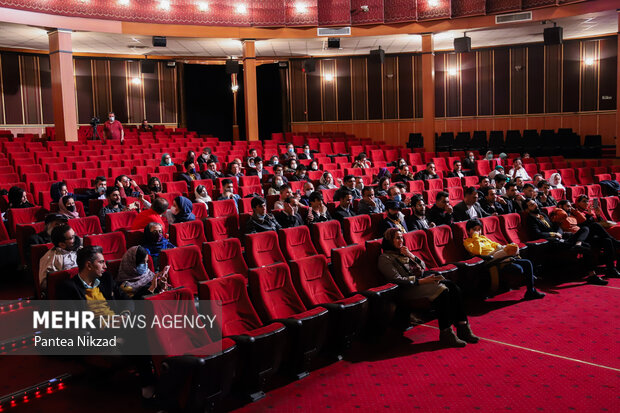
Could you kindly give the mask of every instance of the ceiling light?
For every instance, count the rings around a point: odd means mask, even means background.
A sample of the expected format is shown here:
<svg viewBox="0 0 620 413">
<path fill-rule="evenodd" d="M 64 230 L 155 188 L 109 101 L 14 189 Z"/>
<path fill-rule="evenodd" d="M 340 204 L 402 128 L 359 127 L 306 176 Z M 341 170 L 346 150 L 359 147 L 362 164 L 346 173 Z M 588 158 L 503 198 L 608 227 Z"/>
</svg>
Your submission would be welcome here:
<svg viewBox="0 0 620 413">
<path fill-rule="evenodd" d="M 130 4 L 130 0 L 117 0 L 118 4 L 122 6 L 128 6 Z"/>
<path fill-rule="evenodd" d="M 247 7 L 243 4 L 238 4 L 235 9 L 238 14 L 246 14 L 247 12 Z"/>
<path fill-rule="evenodd" d="M 141 79 L 138 77 L 134 77 L 134 79 L 133 77 L 131 81 L 132 83 L 132 84 L 136 85 L 140 85 L 141 83 Z"/>
<path fill-rule="evenodd" d="M 584 62 L 587 66 L 590 66 L 594 64 L 594 59 L 591 57 L 589 57 L 585 59 Z"/>
<path fill-rule="evenodd" d="M 436 7 L 439 6 L 439 0 L 428 0 L 428 6 L 432 7 Z"/>
<path fill-rule="evenodd" d="M 303 3 L 296 3 L 295 5 L 295 9 L 297 13 L 301 14 L 305 14 L 307 11 L 307 6 Z"/>
<path fill-rule="evenodd" d="M 159 2 L 159 8 L 163 10 L 170 10 L 170 1 L 164 0 L 163 0 Z"/>
<path fill-rule="evenodd" d="M 199 11 L 204 12 L 209 10 L 209 4 L 205 2 L 198 2 L 197 4 Z"/>
<path fill-rule="evenodd" d="M 232 85 L 231 88 L 232 92 L 234 93 L 238 92 L 239 87 L 236 83 L 235 85 Z"/>
<path fill-rule="evenodd" d="M 325 74 L 324 77 L 325 81 L 329 82 L 333 81 L 334 77 L 333 74 Z"/>
<path fill-rule="evenodd" d="M 449 68 L 448 70 L 448 74 L 451 76 L 456 76 L 457 74 L 457 69 L 455 68 Z"/>
</svg>

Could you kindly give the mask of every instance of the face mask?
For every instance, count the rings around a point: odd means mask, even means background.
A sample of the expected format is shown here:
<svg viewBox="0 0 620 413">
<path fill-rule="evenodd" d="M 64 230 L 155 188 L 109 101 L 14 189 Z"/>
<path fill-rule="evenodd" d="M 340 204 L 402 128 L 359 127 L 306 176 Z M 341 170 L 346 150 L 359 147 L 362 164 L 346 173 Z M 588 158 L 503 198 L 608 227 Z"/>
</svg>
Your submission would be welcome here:
<svg viewBox="0 0 620 413">
<path fill-rule="evenodd" d="M 295 164 L 291 164 L 290 168 L 292 169 L 296 169 L 297 167 L 297 165 Z"/>
<path fill-rule="evenodd" d="M 290 153 L 294 153 L 294 148 L 289 148 L 288 151 Z"/>
<path fill-rule="evenodd" d="M 304 153 L 309 154 L 310 152 L 310 150 L 309 149 L 305 149 L 304 152 Z"/>
<path fill-rule="evenodd" d="M 276 171 L 273 173 L 277 176 L 282 176 L 283 174 L 283 172 L 281 171 Z"/>
<path fill-rule="evenodd" d="M 160 242 L 163 240 L 163 234 L 153 233 L 151 233 L 151 236 L 154 241 L 159 243 Z"/>
<path fill-rule="evenodd" d="M 154 186 L 150 188 L 151 190 L 151 192 L 159 192 L 161 191 L 161 187 L 159 186 Z"/>
<path fill-rule="evenodd" d="M 279 180 L 276 180 L 275 183 L 276 186 L 279 187 L 283 185 L 283 181 Z"/>
<path fill-rule="evenodd" d="M 278 160 L 279 159 L 274 159 L 273 161 L 273 165 L 277 165 L 279 163 Z"/>
<path fill-rule="evenodd" d="M 110 122 L 114 122 L 115 118 L 114 116 L 110 116 L 109 118 Z"/>
<path fill-rule="evenodd" d="M 176 207 L 172 207 L 171 210 L 171 211 L 173 215 L 177 215 L 179 212 L 179 211 Z"/>
<path fill-rule="evenodd" d="M 71 206 L 66 206 L 66 209 L 70 212 L 74 212 L 75 210 L 75 205 L 69 205 Z"/>
<path fill-rule="evenodd" d="M 104 194 L 105 193 L 107 188 L 105 186 L 101 186 L 97 188 L 97 192 L 100 194 Z"/>
<path fill-rule="evenodd" d="M 314 191 L 305 191 L 305 196 L 307 197 L 311 196 L 309 195 Z"/>
<path fill-rule="evenodd" d="M 202 155 L 203 160 L 204 159 L 208 159 L 209 155 L 204 153 Z"/>
<path fill-rule="evenodd" d="M 399 202 L 401 202 L 402 198 L 400 194 L 398 194 L 394 196 L 393 200 Z"/>
<path fill-rule="evenodd" d="M 266 217 L 266 214 L 257 214 L 257 218 L 262 221 L 264 221 Z"/>
<path fill-rule="evenodd" d="M 143 275 L 148 271 L 148 267 L 146 263 L 142 263 L 137 266 L 136 267 L 136 271 L 138 275 Z"/>
<path fill-rule="evenodd" d="M 74 237 L 74 241 L 72 246 L 67 246 L 66 250 L 69 251 L 76 251 L 79 249 L 80 245 L 80 244 Z"/>
<path fill-rule="evenodd" d="M 191 168 L 189 171 L 190 174 L 195 174 L 196 172 L 195 168 Z"/>
</svg>

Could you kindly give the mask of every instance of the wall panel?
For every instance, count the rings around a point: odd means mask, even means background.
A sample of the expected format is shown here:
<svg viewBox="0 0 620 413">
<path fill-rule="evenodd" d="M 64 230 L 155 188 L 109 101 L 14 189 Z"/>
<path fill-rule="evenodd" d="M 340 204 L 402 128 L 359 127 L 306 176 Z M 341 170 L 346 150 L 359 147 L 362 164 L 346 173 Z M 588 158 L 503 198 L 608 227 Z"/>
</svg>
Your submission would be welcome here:
<svg viewBox="0 0 620 413">
<path fill-rule="evenodd" d="M 523 114 L 527 113 L 527 48 L 512 48 L 510 51 L 510 105 L 511 105 L 510 112 L 512 114 Z"/>
<path fill-rule="evenodd" d="M 563 96 L 562 103 L 563 101 L 562 112 L 578 112 L 580 105 L 580 49 L 581 47 L 580 42 L 574 41 L 569 41 L 564 43 L 563 48 L 563 79 L 562 90 Z"/>
<path fill-rule="evenodd" d="M 115 113 L 116 118 L 123 123 L 128 123 L 127 104 L 127 89 L 126 66 L 126 62 L 122 60 L 110 60 L 110 76 L 111 98 L 112 99 L 111 108 Z M 148 118 L 149 122 L 155 122 L 155 120 Z"/>
<path fill-rule="evenodd" d="M 53 109 L 51 85 L 51 76 L 49 55 L 41 55 L 39 58 L 39 67 L 40 77 L 42 109 L 42 122 L 45 124 L 50 124 L 54 122 L 53 115 Z"/>
<path fill-rule="evenodd" d="M 598 65 L 600 66 L 599 79 L 599 95 L 598 99 L 599 105 L 599 110 L 611 110 L 616 109 L 617 95 L 617 81 L 618 61 L 617 57 L 618 47 L 618 41 L 617 36 L 611 36 L 600 40 L 600 51 Z"/>
<path fill-rule="evenodd" d="M 398 89 L 398 78 L 399 74 L 398 69 L 398 58 L 395 56 L 387 56 L 383 66 L 383 119 L 398 119 L 398 106 L 399 102 Z"/>
<path fill-rule="evenodd" d="M 460 105 L 460 99 L 461 95 L 460 90 L 460 56 L 455 54 L 446 54 L 444 77 L 445 81 L 446 113 L 446 117 L 454 117 L 461 116 Z"/>
<path fill-rule="evenodd" d="M 303 60 L 296 59 L 298 60 L 292 60 L 289 65 L 290 81 L 290 97 L 292 109 L 291 108 L 292 120 L 294 122 L 302 122 L 307 120 L 306 115 L 306 102 L 305 75 L 302 70 L 303 64 Z"/>
<path fill-rule="evenodd" d="M 92 78 L 91 63 L 89 59 L 74 59 L 74 67 L 76 90 L 76 103 L 78 114 L 78 123 L 84 124 L 88 124 L 94 115 Z"/>
<path fill-rule="evenodd" d="M 493 115 L 493 60 L 493 50 L 482 50 L 477 52 L 477 90 L 478 96 L 477 115 L 480 116 Z"/>
<path fill-rule="evenodd" d="M 493 67 L 494 106 L 494 115 L 504 115 L 509 113 L 510 109 L 510 56 L 508 48 L 499 48 L 494 50 Z"/>
<path fill-rule="evenodd" d="M 445 111 L 446 103 L 445 95 L 446 85 L 445 54 L 437 54 L 434 59 L 435 67 L 435 117 L 444 117 L 446 114 L 446 109 Z M 423 94 L 424 92 L 424 85 L 423 87 Z"/>
<path fill-rule="evenodd" d="M 352 92 L 353 114 L 353 119 L 358 120 L 363 120 L 368 119 L 368 105 L 367 107 L 368 98 L 367 93 L 366 58 L 351 58 L 352 70 Z"/>
<path fill-rule="evenodd" d="M 471 52 L 460 54 L 460 71 L 461 93 L 461 112 L 462 116 L 475 116 L 476 114 L 477 97 L 476 78 L 476 52 Z"/>
<path fill-rule="evenodd" d="M 373 58 L 367 58 L 367 79 L 368 101 L 368 119 L 374 120 L 383 118 L 383 84 L 382 80 L 383 66 L 379 61 Z"/>
<path fill-rule="evenodd" d="M 107 113 L 112 109 L 111 95 L 110 76 L 109 60 L 98 59 L 94 59 L 90 61 L 91 63 L 91 69 L 93 76 L 94 108 L 94 112 L 100 119 L 104 119 L 107 117 Z"/>
<path fill-rule="evenodd" d="M 336 61 L 336 70 L 338 113 L 338 120 L 352 120 L 351 81 L 351 66 L 349 58 L 338 58 Z"/>
<path fill-rule="evenodd" d="M 414 117 L 414 94 L 413 55 L 400 55 L 398 58 L 398 106 L 399 110 L 398 117 L 401 119 L 409 119 Z"/>
<path fill-rule="evenodd" d="M 307 102 L 308 121 L 322 121 L 322 96 L 321 79 L 320 64 L 317 64 L 316 69 L 314 72 L 306 74 Z"/>
<path fill-rule="evenodd" d="M 423 88 L 422 65 L 422 56 L 418 54 L 414 56 L 413 62 L 414 64 L 414 100 L 415 118 L 423 118 Z"/>
<path fill-rule="evenodd" d="M 321 60 L 322 81 L 321 83 L 323 88 L 322 93 L 322 107 L 323 111 L 322 120 L 327 121 L 332 121 L 337 120 L 337 112 L 336 79 L 332 77 L 335 75 L 335 60 Z M 325 79 L 327 75 L 331 75 L 333 80 L 327 82 Z"/>
<path fill-rule="evenodd" d="M 542 113 L 544 110 L 544 45 L 536 45 L 528 47 L 527 60 L 524 70 L 527 70 L 527 113 Z"/>
<path fill-rule="evenodd" d="M 580 111 L 590 111 L 598 109 L 598 91 L 599 81 L 598 77 L 599 73 L 599 43 L 597 39 L 592 41 L 585 41 L 581 43 L 581 54 L 580 65 L 581 69 L 580 94 Z M 592 64 L 589 65 L 584 63 L 590 59 L 592 59 Z"/>
<path fill-rule="evenodd" d="M 2 73 L 2 87 L 4 103 L 5 124 L 24 124 L 22 101 L 21 78 L 20 73 L 20 56 L 16 54 L 7 54 L 2 55 L 1 67 Z"/>
<path fill-rule="evenodd" d="M 550 113 L 557 113 L 562 111 L 562 72 L 563 68 L 562 63 L 562 45 L 552 45 L 550 46 L 544 46 L 545 50 L 545 92 L 544 96 L 545 102 L 545 112 Z"/>
<path fill-rule="evenodd" d="M 38 56 L 34 55 L 21 55 L 20 60 L 22 93 L 23 115 L 25 124 L 38 124 L 42 123 L 42 114 L 40 90 L 41 90 L 39 72 L 39 67 Z"/>
</svg>

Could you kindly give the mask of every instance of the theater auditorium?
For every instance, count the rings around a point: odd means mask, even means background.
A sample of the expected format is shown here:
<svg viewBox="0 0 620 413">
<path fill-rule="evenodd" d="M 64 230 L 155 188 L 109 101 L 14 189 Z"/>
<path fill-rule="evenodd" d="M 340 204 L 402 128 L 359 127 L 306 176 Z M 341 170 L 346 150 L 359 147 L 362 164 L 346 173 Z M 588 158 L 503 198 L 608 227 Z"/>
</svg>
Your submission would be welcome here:
<svg viewBox="0 0 620 413">
<path fill-rule="evenodd" d="M 618 0 L 0 0 L 0 412 L 445 412 L 620 412 L 620 136 L 619 4 Z"/>
</svg>

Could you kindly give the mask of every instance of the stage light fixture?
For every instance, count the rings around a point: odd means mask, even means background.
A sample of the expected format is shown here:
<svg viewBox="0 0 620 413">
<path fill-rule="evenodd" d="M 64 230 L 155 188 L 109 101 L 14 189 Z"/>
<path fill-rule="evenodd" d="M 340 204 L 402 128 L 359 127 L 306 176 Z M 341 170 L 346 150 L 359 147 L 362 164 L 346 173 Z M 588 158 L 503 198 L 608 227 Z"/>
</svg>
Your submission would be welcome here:
<svg viewBox="0 0 620 413">
<path fill-rule="evenodd" d="M 235 9 L 238 14 L 246 14 L 247 12 L 247 7 L 243 4 L 238 4 Z"/>
<path fill-rule="evenodd" d="M 205 2 L 198 2 L 197 4 L 199 11 L 204 12 L 209 10 L 209 4 Z"/>
<path fill-rule="evenodd" d="M 306 4 L 302 3 L 296 3 L 295 6 L 296 13 L 303 14 L 307 13 L 307 8 Z"/>
</svg>

